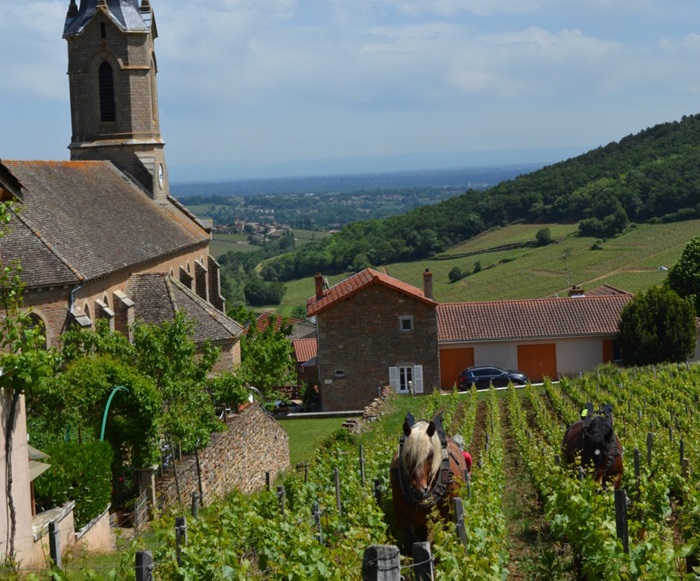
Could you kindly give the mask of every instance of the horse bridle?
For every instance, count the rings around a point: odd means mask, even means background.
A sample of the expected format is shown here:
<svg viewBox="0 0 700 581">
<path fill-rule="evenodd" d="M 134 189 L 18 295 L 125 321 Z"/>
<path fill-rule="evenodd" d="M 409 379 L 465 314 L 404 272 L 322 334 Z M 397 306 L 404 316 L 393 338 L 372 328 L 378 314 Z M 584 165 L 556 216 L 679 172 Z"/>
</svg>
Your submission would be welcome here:
<svg viewBox="0 0 700 581">
<path fill-rule="evenodd" d="M 433 421 L 441 444 L 441 460 L 439 469 L 434 483 L 431 487 L 430 492 L 425 498 L 417 501 L 411 493 L 411 489 L 402 464 L 402 456 L 403 448 L 407 434 L 401 435 L 398 458 L 398 476 L 401 492 L 406 500 L 413 503 L 417 503 L 419 507 L 426 509 L 436 505 L 443 498 L 448 488 L 454 483 L 454 476 L 450 466 L 450 458 L 451 454 L 448 449 L 448 444 L 442 421 L 442 412 L 434 417 Z M 413 417 L 410 413 L 406 416 L 413 420 Z"/>
</svg>

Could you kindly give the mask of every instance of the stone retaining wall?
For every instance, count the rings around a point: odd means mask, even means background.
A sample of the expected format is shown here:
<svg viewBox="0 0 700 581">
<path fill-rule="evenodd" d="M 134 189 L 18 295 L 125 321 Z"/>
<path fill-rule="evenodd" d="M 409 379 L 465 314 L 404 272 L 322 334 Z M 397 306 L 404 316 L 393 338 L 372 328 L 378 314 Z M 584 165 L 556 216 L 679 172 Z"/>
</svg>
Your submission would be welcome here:
<svg viewBox="0 0 700 581">
<path fill-rule="evenodd" d="M 198 452 L 201 471 L 201 482 L 204 504 L 209 504 L 216 498 L 220 498 L 236 488 L 245 494 L 260 490 L 266 483 L 266 472 L 270 472 L 272 482 L 279 473 L 290 467 L 288 435 L 281 425 L 256 403 L 227 418 L 227 430 L 213 434 L 209 447 Z M 192 493 L 200 494 L 196 457 L 188 454 L 176 463 L 181 503 L 186 504 L 191 503 Z M 156 479 L 156 494 L 160 509 L 178 504 L 177 488 L 173 471 L 169 469 L 165 475 Z"/>
</svg>

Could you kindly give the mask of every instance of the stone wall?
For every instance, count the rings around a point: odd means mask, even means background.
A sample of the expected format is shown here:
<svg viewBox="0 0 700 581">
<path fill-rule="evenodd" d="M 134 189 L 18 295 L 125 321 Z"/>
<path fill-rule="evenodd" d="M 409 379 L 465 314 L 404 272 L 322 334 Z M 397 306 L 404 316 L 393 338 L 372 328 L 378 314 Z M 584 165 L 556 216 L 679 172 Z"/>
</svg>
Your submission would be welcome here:
<svg viewBox="0 0 700 581">
<path fill-rule="evenodd" d="M 227 430 L 212 435 L 210 446 L 198 452 L 204 504 L 209 504 L 216 498 L 221 498 L 228 492 L 237 489 L 244 493 L 251 493 L 263 488 L 266 482 L 266 472 L 270 472 L 273 481 L 279 473 L 290 467 L 288 434 L 259 404 L 252 404 L 237 414 L 230 415 L 227 419 Z M 176 462 L 180 499 L 183 504 L 191 503 L 192 493 L 200 494 L 196 459 L 194 455 L 189 455 Z M 161 509 L 179 504 L 174 471 L 169 470 L 161 477 L 156 479 L 156 493 L 158 505 Z"/>
</svg>

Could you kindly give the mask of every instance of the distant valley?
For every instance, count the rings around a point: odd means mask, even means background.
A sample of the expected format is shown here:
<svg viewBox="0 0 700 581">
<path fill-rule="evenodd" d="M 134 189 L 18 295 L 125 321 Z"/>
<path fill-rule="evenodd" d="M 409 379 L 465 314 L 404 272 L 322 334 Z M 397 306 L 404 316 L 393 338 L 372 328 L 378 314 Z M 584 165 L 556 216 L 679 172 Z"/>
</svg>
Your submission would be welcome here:
<svg viewBox="0 0 700 581">
<path fill-rule="evenodd" d="M 349 192 L 372 189 L 388 189 L 412 187 L 448 187 L 466 189 L 483 189 L 536 170 L 543 166 L 536 164 L 510 164 L 452 169 L 355 174 L 260 179 L 189 182 L 171 182 L 171 190 L 177 199 L 186 197 L 231 196 L 245 196 L 267 194 Z"/>
</svg>

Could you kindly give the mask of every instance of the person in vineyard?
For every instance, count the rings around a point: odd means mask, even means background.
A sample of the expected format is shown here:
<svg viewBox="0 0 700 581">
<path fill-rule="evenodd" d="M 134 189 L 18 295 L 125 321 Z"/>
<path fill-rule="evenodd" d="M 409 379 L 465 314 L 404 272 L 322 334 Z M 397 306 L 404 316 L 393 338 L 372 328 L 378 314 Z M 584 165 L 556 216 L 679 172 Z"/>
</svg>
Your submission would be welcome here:
<svg viewBox="0 0 700 581">
<path fill-rule="evenodd" d="M 457 444 L 461 451 L 466 463 L 468 472 L 470 475 L 473 461 L 471 454 L 465 450 L 465 445 L 464 440 L 461 434 L 457 434 L 452 437 L 453 441 Z"/>
</svg>

